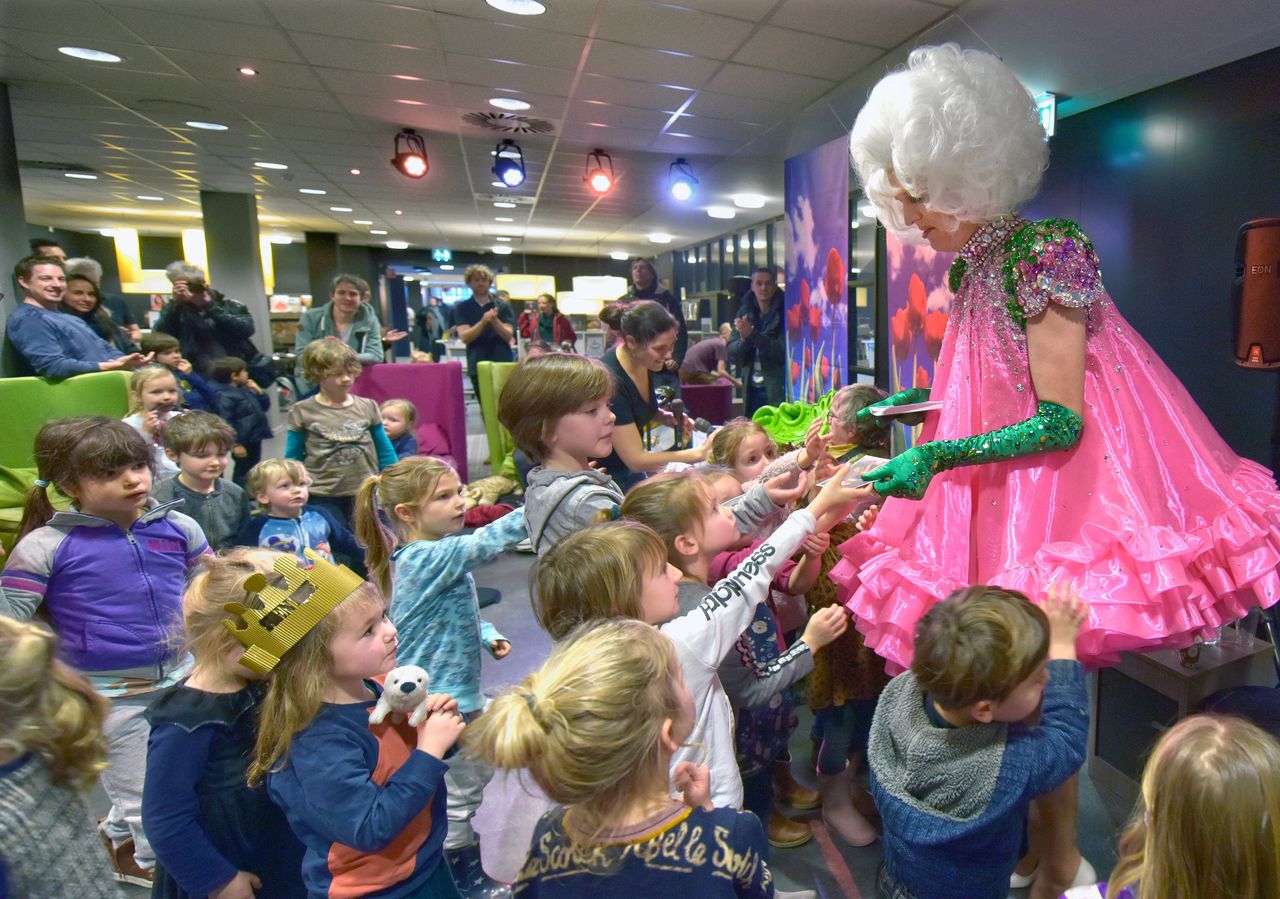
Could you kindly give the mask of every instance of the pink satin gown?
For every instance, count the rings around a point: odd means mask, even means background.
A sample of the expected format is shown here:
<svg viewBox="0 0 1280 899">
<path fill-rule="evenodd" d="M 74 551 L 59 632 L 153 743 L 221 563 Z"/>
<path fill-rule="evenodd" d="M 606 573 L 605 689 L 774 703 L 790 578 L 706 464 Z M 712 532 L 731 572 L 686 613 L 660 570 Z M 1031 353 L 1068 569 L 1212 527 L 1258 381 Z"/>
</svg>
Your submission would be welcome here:
<svg viewBox="0 0 1280 899">
<path fill-rule="evenodd" d="M 843 559 L 831 573 L 867 641 L 895 672 L 910 665 L 915 625 L 927 609 L 960 587 L 981 583 L 1020 590 L 1038 602 L 1053 581 L 1074 581 L 1092 607 L 1078 643 L 1081 660 L 1092 666 L 1114 663 L 1121 651 L 1184 646 L 1257 605 L 1270 606 L 1280 598 L 1280 494 L 1268 469 L 1233 453 L 1170 370 L 1119 313 L 1103 288 L 1092 246 L 1072 224 L 1058 220 L 1033 224 L 1040 244 L 1013 251 L 1009 240 L 1028 222 L 1014 217 L 983 226 L 960 254 L 969 266 L 956 293 L 931 395 L 945 404 L 924 423 L 923 440 L 960 438 L 997 429 L 1034 416 L 1037 400 L 1030 376 L 1025 332 L 1018 318 L 1035 316 L 1050 302 L 1087 309 L 1087 346 L 1082 436 L 1071 450 L 955 469 L 935 475 L 922 501 L 887 498 L 874 528 L 841 544 Z M 1016 302 L 1005 289 L 1015 286 Z"/>
</svg>

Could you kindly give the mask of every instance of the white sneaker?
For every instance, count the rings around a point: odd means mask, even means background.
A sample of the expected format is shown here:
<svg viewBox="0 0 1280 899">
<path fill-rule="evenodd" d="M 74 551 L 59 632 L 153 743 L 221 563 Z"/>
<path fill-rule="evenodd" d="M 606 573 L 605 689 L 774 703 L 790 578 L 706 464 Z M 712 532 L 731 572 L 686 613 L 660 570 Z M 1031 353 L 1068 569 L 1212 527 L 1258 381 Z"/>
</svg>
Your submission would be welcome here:
<svg viewBox="0 0 1280 899">
<path fill-rule="evenodd" d="M 1028 887 L 1032 884 L 1035 878 L 1038 868 L 1027 875 L 1019 875 L 1016 871 L 1011 874 L 1010 879 L 1010 889 L 1020 889 Z"/>
<path fill-rule="evenodd" d="M 527 537 L 514 546 L 515 551 L 523 553 L 534 553 L 530 537 Z"/>
<path fill-rule="evenodd" d="M 1096 871 L 1090 863 L 1082 855 L 1080 864 L 1070 886 L 1074 887 L 1092 885 L 1098 882 Z M 1028 875 L 1020 875 L 1015 871 L 1010 878 L 1010 889 L 1021 889 L 1031 886 L 1039 869 L 1035 869 Z"/>
</svg>

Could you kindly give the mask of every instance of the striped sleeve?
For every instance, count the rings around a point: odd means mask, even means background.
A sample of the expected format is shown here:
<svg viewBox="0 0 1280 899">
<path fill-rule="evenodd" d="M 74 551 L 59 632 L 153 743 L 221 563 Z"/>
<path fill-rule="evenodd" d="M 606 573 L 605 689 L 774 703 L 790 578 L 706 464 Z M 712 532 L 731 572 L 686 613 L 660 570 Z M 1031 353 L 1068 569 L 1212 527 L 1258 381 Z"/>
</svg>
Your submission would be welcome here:
<svg viewBox="0 0 1280 899">
<path fill-rule="evenodd" d="M 47 527 L 42 527 L 30 533 L 15 546 L 0 577 L 0 591 L 3 595 L 4 613 L 19 619 L 30 619 L 44 599 L 53 568 L 54 556 L 65 535 L 62 531 Z"/>
<path fill-rule="evenodd" d="M 186 569 L 188 573 L 199 563 L 201 557 L 212 552 L 200 525 L 192 518 L 182 513 L 174 511 L 168 514 L 168 519 L 183 531 L 186 542 L 185 555 Z"/>
</svg>

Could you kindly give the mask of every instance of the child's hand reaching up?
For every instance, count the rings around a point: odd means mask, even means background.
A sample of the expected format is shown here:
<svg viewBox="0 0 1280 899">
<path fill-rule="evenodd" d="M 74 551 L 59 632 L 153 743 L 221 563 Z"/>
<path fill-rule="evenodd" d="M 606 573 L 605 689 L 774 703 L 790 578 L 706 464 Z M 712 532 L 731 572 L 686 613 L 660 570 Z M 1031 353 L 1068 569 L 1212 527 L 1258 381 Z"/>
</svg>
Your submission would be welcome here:
<svg viewBox="0 0 1280 899">
<path fill-rule="evenodd" d="M 802 470 L 810 471 L 825 452 L 832 439 L 831 434 L 823 435 L 822 431 L 828 421 L 824 417 L 813 420 L 810 425 L 804 439 L 802 447 L 797 457 L 797 462 Z"/>
<path fill-rule="evenodd" d="M 786 507 L 800 498 L 807 490 L 807 481 L 798 470 L 794 469 L 775 476 L 764 483 L 765 492 L 776 507 Z"/>
<path fill-rule="evenodd" d="M 511 649 L 511 645 L 509 641 L 505 640 L 494 640 L 489 645 L 490 651 L 495 659 L 501 659 L 508 655 Z"/>
<path fill-rule="evenodd" d="M 682 793 L 683 801 L 691 808 L 702 808 L 709 812 L 714 808 L 710 800 L 710 783 L 709 768 L 705 765 L 699 765 L 689 761 L 682 761 L 676 765 L 673 780 L 674 786 Z"/>
<path fill-rule="evenodd" d="M 880 509 L 879 505 L 872 505 L 863 511 L 858 517 L 856 524 L 858 532 L 864 532 L 870 529 L 874 524 L 878 516 Z"/>
<path fill-rule="evenodd" d="M 826 533 L 815 533 L 807 536 L 801 544 L 801 550 L 805 557 L 818 561 L 830 546 L 831 540 L 830 534 Z"/>
<path fill-rule="evenodd" d="M 814 651 L 826 646 L 844 634 L 848 627 L 848 614 L 842 606 L 832 605 L 820 609 L 811 616 L 800 638 Z"/>
<path fill-rule="evenodd" d="M 455 700 L 446 693 L 429 694 L 426 700 L 428 714 L 418 728 L 418 736 L 417 749 L 441 760 L 454 744 L 465 728 L 465 723 Z"/>
<path fill-rule="evenodd" d="M 1043 608 L 1049 622 L 1049 640 L 1048 659 L 1053 660 L 1076 660 L 1076 640 L 1079 632 L 1088 617 L 1088 605 L 1081 597 L 1074 584 L 1055 583 L 1050 586 L 1046 594 Z"/>
<path fill-rule="evenodd" d="M 816 531 L 823 532 L 830 530 L 834 525 L 845 519 L 853 508 L 861 502 L 879 496 L 872 485 L 855 482 L 845 483 L 849 470 L 849 465 L 845 464 L 838 468 L 810 505 L 809 510 L 817 520 Z"/>
</svg>

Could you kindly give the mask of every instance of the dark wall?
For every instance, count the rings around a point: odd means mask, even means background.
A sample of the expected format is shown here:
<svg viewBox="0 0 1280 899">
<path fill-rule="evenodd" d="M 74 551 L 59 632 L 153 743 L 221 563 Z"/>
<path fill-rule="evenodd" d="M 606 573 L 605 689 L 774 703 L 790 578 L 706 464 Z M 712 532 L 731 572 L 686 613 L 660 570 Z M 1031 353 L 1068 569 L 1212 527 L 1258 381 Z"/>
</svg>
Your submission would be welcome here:
<svg viewBox="0 0 1280 899">
<path fill-rule="evenodd" d="M 274 289 L 275 293 L 306 294 L 311 292 L 307 266 L 306 247 L 301 241 L 290 244 L 272 244 L 272 262 L 274 273 Z"/>
<path fill-rule="evenodd" d="M 1239 225 L 1253 218 L 1280 216 L 1280 108 L 1274 86 L 1280 83 L 1280 49 L 1276 49 L 1061 120 L 1051 143 L 1051 163 L 1039 196 L 1026 210 L 1028 217 L 1068 217 L 1078 221 L 1091 238 L 1099 255 L 1104 281 L 1117 306 L 1181 380 L 1221 434 L 1238 453 L 1269 465 L 1277 374 L 1246 370 L 1234 365 L 1231 298 L 1234 244 Z"/>
</svg>

